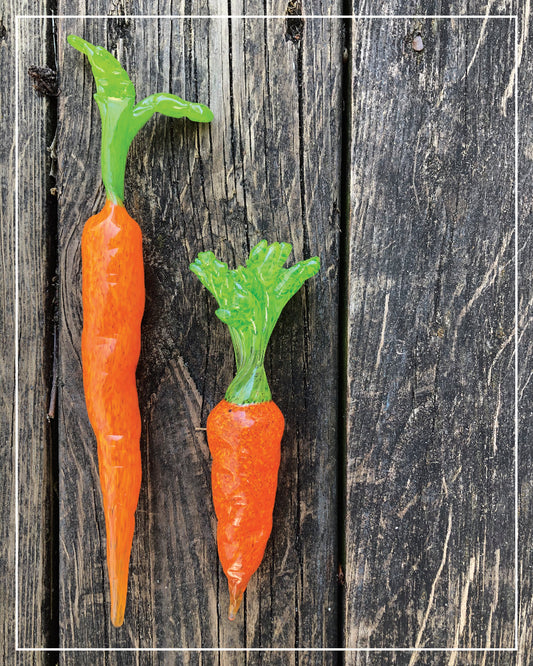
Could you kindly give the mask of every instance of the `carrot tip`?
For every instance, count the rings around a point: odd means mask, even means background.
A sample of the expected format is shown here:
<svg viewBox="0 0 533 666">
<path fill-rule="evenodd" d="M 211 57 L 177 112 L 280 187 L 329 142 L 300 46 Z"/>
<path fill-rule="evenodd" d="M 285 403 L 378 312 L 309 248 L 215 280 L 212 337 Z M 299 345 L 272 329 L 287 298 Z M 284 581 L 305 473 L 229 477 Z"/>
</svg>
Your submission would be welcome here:
<svg viewBox="0 0 533 666">
<path fill-rule="evenodd" d="M 111 599 L 111 614 L 110 618 L 112 623 L 115 627 L 119 627 L 123 625 L 125 613 L 125 598 L 119 599 Z"/>
<path fill-rule="evenodd" d="M 230 602 L 229 607 L 228 618 L 231 622 L 234 620 L 242 601 L 242 593 L 238 599 L 230 595 Z"/>
<path fill-rule="evenodd" d="M 112 624 L 116 627 L 120 627 L 124 621 L 126 603 L 127 589 L 127 577 L 125 581 L 121 586 L 115 580 L 111 585 L 111 608 L 110 617 Z"/>
<path fill-rule="evenodd" d="M 122 626 L 122 625 L 124 621 L 124 614 L 121 615 L 123 616 L 117 617 L 111 616 L 111 621 L 113 625 L 114 626 L 118 628 L 118 627 Z"/>
</svg>

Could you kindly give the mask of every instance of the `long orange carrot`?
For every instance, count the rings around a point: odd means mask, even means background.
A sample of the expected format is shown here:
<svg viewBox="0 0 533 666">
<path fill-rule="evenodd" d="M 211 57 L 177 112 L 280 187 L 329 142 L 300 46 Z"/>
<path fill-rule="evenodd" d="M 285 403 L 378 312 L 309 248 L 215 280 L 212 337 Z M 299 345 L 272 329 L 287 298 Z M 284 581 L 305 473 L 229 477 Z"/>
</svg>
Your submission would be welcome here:
<svg viewBox="0 0 533 666">
<path fill-rule="evenodd" d="M 206 106 L 191 103 L 166 93 L 151 95 L 135 105 L 135 89 L 128 76 L 115 58 L 104 49 L 71 34 L 67 39 L 72 46 L 88 56 L 97 85 L 96 99 L 102 117 L 102 177 L 106 191 L 106 202 L 102 211 L 88 220 L 82 233 L 82 289 L 83 311 L 82 356 L 84 388 L 89 419 L 96 436 L 107 539 L 107 559 L 111 599 L 111 621 L 117 627 L 123 624 L 127 592 L 129 562 L 141 481 L 141 465 L 140 446 L 141 422 L 136 386 L 135 373 L 140 351 L 141 327 L 145 299 L 141 228 L 129 215 L 123 205 L 125 164 L 129 147 L 135 135 L 156 111 L 174 117 L 187 117 L 195 121 L 208 122 L 214 117 Z"/>
<path fill-rule="evenodd" d="M 217 543 L 220 560 L 229 584 L 229 620 L 234 619 L 251 576 L 260 565 L 272 527 L 272 518 L 280 459 L 280 445 L 284 428 L 284 416 L 272 400 L 264 368 L 264 356 L 271 333 L 284 306 L 308 278 L 319 270 L 320 264 L 317 256 L 286 269 L 282 268 L 292 248 L 288 243 L 274 243 L 269 246 L 266 241 L 261 241 L 251 251 L 245 267 L 229 271 L 226 264 L 217 260 L 212 252 L 200 253 L 190 268 L 221 305 L 215 314 L 229 326 L 235 353 L 237 372 L 226 393 L 225 398 L 210 413 L 207 422 L 208 443 L 213 460 L 212 471 L 212 493 L 217 520 Z"/>
</svg>

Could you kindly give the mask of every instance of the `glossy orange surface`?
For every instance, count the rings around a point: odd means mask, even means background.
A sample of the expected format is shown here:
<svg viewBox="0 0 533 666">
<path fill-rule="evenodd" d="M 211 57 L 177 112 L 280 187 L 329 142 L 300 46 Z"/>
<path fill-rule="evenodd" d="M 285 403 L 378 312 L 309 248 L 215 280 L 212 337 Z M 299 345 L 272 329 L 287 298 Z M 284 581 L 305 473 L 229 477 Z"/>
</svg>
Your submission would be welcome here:
<svg viewBox="0 0 533 666">
<path fill-rule="evenodd" d="M 107 559 L 111 597 L 111 620 L 116 627 L 123 623 L 127 592 L 129 562 L 141 479 L 140 435 L 141 423 L 136 386 L 135 373 L 140 351 L 140 330 L 145 298 L 141 229 L 123 207 L 107 201 L 102 211 L 88 220 L 82 233 L 82 286 L 83 308 L 82 356 L 84 389 L 89 418 L 97 439 L 99 467 L 107 534 Z"/>
<path fill-rule="evenodd" d="M 228 581 L 230 595 L 229 618 L 233 619 L 241 603 L 243 594 L 250 578 L 261 562 L 272 527 L 272 518 L 280 459 L 280 445 L 284 427 L 284 418 L 279 408 L 272 401 L 247 405 L 238 405 L 222 400 L 211 412 L 207 421 L 207 433 L 209 446 L 213 460 L 212 471 L 212 488 L 214 505 L 218 521 L 217 538 L 219 557 Z"/>
</svg>

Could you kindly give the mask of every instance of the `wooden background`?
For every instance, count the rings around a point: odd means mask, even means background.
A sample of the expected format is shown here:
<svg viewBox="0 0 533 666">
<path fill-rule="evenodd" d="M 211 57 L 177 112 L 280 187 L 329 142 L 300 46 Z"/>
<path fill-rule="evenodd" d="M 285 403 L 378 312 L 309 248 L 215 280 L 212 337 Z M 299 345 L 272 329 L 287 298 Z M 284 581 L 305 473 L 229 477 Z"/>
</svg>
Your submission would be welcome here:
<svg viewBox="0 0 533 666">
<path fill-rule="evenodd" d="M 104 2 L 21 2 L 2 2 L 0 18 L 2 157 L 1 186 L 1 394 L 2 532 L 0 542 L 1 659 L 5 664 L 432 664 L 527 665 L 533 662 L 533 453 L 531 305 L 533 112 L 529 2 L 305 2 Z M 143 229 L 147 297 L 138 380 L 142 419 L 143 482 L 138 510 L 125 624 L 117 630 L 109 623 L 104 528 L 94 440 L 85 410 L 80 363 L 81 299 L 80 238 L 83 224 L 105 201 L 99 173 L 100 124 L 89 63 L 65 42 L 71 32 L 111 49 L 130 74 L 140 98 L 160 90 L 209 104 L 216 119 L 208 126 L 156 116 L 134 141 L 126 170 L 126 207 Z M 261 238 L 293 243 L 291 262 L 319 254 L 323 269 L 291 301 L 279 321 L 266 359 L 273 396 L 286 416 L 273 534 L 235 623 L 227 622 L 227 586 L 217 559 L 205 422 L 210 409 L 221 399 L 234 371 L 229 334 L 214 315 L 214 301 L 187 268 L 199 251 L 210 249 L 234 267 Z M 59 72 L 59 96 L 38 95 L 26 70 L 36 64 Z M 280 648 L 272 651 L 178 652 L 171 648 Z M 480 14 L 481 18 L 404 18 L 422 12 L 427 15 Z M 515 477 L 515 404 L 519 414 L 518 486 Z M 353 14 L 356 19 L 297 18 L 298 14 Z M 515 233 L 515 156 L 518 163 L 518 237 Z M 54 418 L 46 419 L 55 379 L 58 392 Z M 72 18 L 21 18 L 17 32 L 14 15 L 53 14 Z M 14 354 L 17 316 L 19 362 L 17 399 Z M 18 283 L 15 271 L 15 208 L 18 212 Z M 134 18 L 143 14 L 175 15 L 174 19 Z M 518 500 L 518 543 L 515 538 L 515 496 Z M 422 37 L 423 51 L 413 50 L 414 36 Z M 90 12 L 117 18 L 76 18 Z M 514 79 L 518 63 L 517 122 Z M 516 395 L 515 339 L 519 345 Z M 18 590 L 13 575 L 18 551 Z"/>
</svg>

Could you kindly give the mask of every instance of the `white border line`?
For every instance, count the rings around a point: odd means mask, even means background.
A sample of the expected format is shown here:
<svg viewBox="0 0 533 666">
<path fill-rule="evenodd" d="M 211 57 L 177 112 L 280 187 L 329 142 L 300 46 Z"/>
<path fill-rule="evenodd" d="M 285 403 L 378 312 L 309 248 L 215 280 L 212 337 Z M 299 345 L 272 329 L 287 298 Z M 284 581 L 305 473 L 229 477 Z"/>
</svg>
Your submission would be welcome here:
<svg viewBox="0 0 533 666">
<path fill-rule="evenodd" d="M 121 648 L 102 648 L 18 648 L 18 652 L 114 652 L 118 651 L 123 652 L 292 652 L 362 652 L 373 653 L 384 652 L 393 653 L 398 652 L 402 653 L 419 652 L 435 653 L 440 652 L 485 653 L 516 652 L 516 648 L 433 648 L 429 647 L 409 648 L 374 648 L 370 647 L 348 648 L 320 648 L 314 647 L 304 648 L 259 648 L 255 647 L 243 648 L 150 648 L 146 647 L 132 648 Z"/>
<path fill-rule="evenodd" d="M 179 19 L 229 19 L 233 20 L 242 19 L 287 19 L 292 17 L 288 14 L 276 15 L 237 15 L 220 14 L 210 15 L 176 15 L 172 14 L 166 15 L 58 15 L 35 14 L 37 15 L 17 15 L 17 18 L 32 19 L 46 19 L 50 18 L 61 19 L 120 19 L 124 20 L 141 19 L 156 19 L 160 20 Z M 334 15 L 311 15 L 293 15 L 292 18 L 299 18 L 304 20 L 319 19 L 352 19 L 356 20 L 365 19 L 395 19 L 399 20 L 408 19 L 424 19 L 428 20 L 439 19 L 514 19 L 517 15 L 469 15 L 453 14 L 449 15 L 431 14 L 397 15 L 386 14 Z"/>
<path fill-rule="evenodd" d="M 518 261 L 519 200 L 518 193 L 519 148 L 518 127 L 518 53 L 519 47 L 517 14 L 503 15 L 427 15 L 423 14 L 403 15 L 364 14 L 358 15 L 305 15 L 298 17 L 304 20 L 319 19 L 382 20 L 437 20 L 472 19 L 476 20 L 499 19 L 512 20 L 514 27 L 514 126 L 515 132 L 514 151 L 515 181 L 514 204 L 515 230 L 515 310 L 514 361 L 515 379 L 514 400 L 515 434 L 514 438 L 515 448 L 514 460 L 515 504 L 515 570 L 514 574 L 515 590 L 514 648 L 438 648 L 434 647 L 402 648 L 377 648 L 367 647 L 317 648 L 313 647 L 283 648 L 187 648 L 116 648 L 112 647 L 94 648 L 66 648 L 36 647 L 24 648 L 18 646 L 19 626 L 18 612 L 19 608 L 19 476 L 18 472 L 19 450 L 19 401 L 18 397 L 19 349 L 19 151 L 19 21 L 23 19 L 153 19 L 161 20 L 178 19 L 287 19 L 288 15 L 122 15 L 58 15 L 36 14 L 15 16 L 15 157 L 15 308 L 14 340 L 15 364 L 14 435 L 15 471 L 15 652 L 225 652 L 364 652 L 368 653 L 387 652 L 478 652 L 482 653 L 517 652 L 519 641 L 519 538 L 518 519 L 519 497 L 518 374 L 518 328 L 519 322 L 518 311 L 519 305 L 518 286 L 519 282 Z"/>
<path fill-rule="evenodd" d="M 519 370 L 518 359 L 519 337 L 519 272 L 518 268 L 519 230 L 519 181 L 518 177 L 519 167 L 518 100 L 518 71 L 519 57 L 518 22 L 516 14 L 514 20 L 515 39 L 514 60 L 514 104 L 515 156 L 515 193 L 514 202 L 515 224 L 515 276 L 515 335 L 514 346 L 515 394 L 514 398 L 515 402 L 514 408 L 515 430 L 514 436 L 515 452 L 514 456 L 515 508 L 515 574 L 514 578 L 515 586 L 515 625 L 514 629 L 515 639 L 515 649 L 518 650 L 519 640 L 519 530 L 518 522 L 519 502 L 519 416 L 518 403 L 519 399 L 518 382 L 518 374 Z"/>
<path fill-rule="evenodd" d="M 18 651 L 19 621 L 19 579 L 18 575 L 19 547 L 19 436 L 19 385 L 18 381 L 19 375 L 19 60 L 18 56 L 19 50 L 19 24 L 17 15 L 15 23 L 15 138 L 14 144 L 15 148 L 15 200 L 14 204 L 15 220 L 14 240 L 15 250 L 15 303 L 14 313 L 15 317 L 14 328 L 15 339 L 14 344 L 15 363 L 14 368 L 15 373 L 14 386 L 15 393 L 14 402 L 14 437 L 15 465 L 14 475 L 15 479 L 15 536 L 16 540 L 15 549 L 15 646 Z"/>
</svg>

